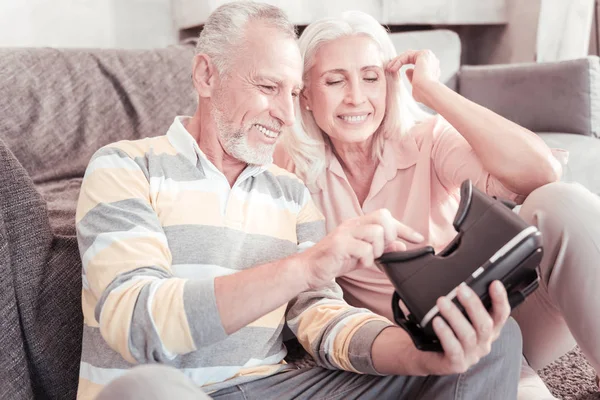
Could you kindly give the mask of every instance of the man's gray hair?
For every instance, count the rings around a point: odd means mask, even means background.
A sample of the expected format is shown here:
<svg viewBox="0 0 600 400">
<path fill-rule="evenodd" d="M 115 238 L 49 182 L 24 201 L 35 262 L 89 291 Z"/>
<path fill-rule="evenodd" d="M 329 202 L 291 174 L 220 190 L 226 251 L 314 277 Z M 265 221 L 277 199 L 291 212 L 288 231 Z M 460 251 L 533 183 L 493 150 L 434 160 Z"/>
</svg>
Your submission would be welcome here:
<svg viewBox="0 0 600 400">
<path fill-rule="evenodd" d="M 196 54 L 206 54 L 211 58 L 220 74 L 226 74 L 232 59 L 239 51 L 244 42 L 245 27 L 249 21 L 259 20 L 264 22 L 294 39 L 298 38 L 295 28 L 286 15 L 280 8 L 267 4 L 248 1 L 237 1 L 224 4 L 219 7 L 209 16 L 199 37 L 196 47 Z"/>
</svg>

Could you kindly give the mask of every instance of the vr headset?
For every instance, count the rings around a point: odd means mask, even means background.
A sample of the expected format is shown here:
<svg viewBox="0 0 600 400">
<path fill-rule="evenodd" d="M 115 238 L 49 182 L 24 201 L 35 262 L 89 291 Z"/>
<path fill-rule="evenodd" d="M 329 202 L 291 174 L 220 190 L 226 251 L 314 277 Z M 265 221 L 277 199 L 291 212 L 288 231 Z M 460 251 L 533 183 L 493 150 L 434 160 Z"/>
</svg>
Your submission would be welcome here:
<svg viewBox="0 0 600 400">
<path fill-rule="evenodd" d="M 395 322 L 408 332 L 417 348 L 426 351 L 442 351 L 442 347 L 432 327 L 432 320 L 440 314 L 435 301 L 441 296 L 448 296 L 468 318 L 467 314 L 456 297 L 457 288 L 463 282 L 473 289 L 487 309 L 491 309 L 491 300 L 488 293 L 488 287 L 495 280 L 500 280 L 507 289 L 510 306 L 514 308 L 523 302 L 539 285 L 538 267 L 543 255 L 541 234 L 536 227 L 528 224 L 512 211 L 514 203 L 488 196 L 473 186 L 469 179 L 462 183 L 460 190 L 460 203 L 453 225 L 458 234 L 438 255 L 431 246 L 400 252 L 385 253 L 377 261 L 378 265 L 386 274 L 395 288 L 392 305 Z M 407 317 L 399 306 L 400 299 L 409 311 Z"/>
</svg>

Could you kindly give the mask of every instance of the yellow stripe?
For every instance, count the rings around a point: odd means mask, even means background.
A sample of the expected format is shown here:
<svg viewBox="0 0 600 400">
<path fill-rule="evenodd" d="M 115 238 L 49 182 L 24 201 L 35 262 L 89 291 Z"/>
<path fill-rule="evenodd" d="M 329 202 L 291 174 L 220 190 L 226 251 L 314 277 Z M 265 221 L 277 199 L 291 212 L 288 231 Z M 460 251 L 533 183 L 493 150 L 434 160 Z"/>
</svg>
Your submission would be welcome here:
<svg viewBox="0 0 600 400">
<path fill-rule="evenodd" d="M 315 204 L 311 199 L 305 205 L 299 212 L 297 220 L 297 224 L 307 223 L 312 222 L 324 220 L 324 217 Z"/>
<path fill-rule="evenodd" d="M 179 193 L 161 192 L 158 193 L 156 202 L 158 211 L 158 217 L 163 227 L 178 225 L 198 225 L 221 226 L 223 225 L 222 217 L 218 211 L 221 207 L 221 201 L 218 194 L 209 192 L 189 191 L 177 192 Z"/>
<path fill-rule="evenodd" d="M 183 294 L 186 280 L 175 278 L 164 282 L 155 293 L 151 311 L 158 334 L 166 349 L 177 354 L 183 354 L 197 350 L 194 343 L 184 309 Z"/>
<path fill-rule="evenodd" d="M 302 184 L 304 187 L 304 182 L 293 173 L 277 165 L 273 164 L 271 164 L 267 170 L 275 176 L 283 176 L 291 178 Z"/>
<path fill-rule="evenodd" d="M 100 317 L 100 328 L 102 336 L 111 348 L 121 354 L 124 359 L 133 364 L 136 362 L 129 350 L 129 340 L 133 310 L 138 298 L 140 292 L 144 285 L 150 282 L 150 278 L 134 281 L 124 290 L 113 290 L 107 297 L 102 309 Z"/>
<path fill-rule="evenodd" d="M 247 326 L 253 327 L 270 328 L 274 329 L 278 327 L 284 321 L 284 317 L 287 306 L 286 303 L 277 309 L 254 321 Z"/>
<path fill-rule="evenodd" d="M 95 295 L 99 298 L 104 290 L 113 280 L 117 275 L 142 267 L 154 266 L 165 269 L 166 271 L 171 272 L 170 264 L 171 266 L 172 258 L 169 249 L 159 240 L 153 237 L 138 237 L 114 242 L 108 247 L 98 252 L 90 261 L 86 269 L 86 275 L 88 279 L 88 284 Z"/>
<path fill-rule="evenodd" d="M 149 202 L 149 183 L 145 176 L 141 170 L 133 170 L 116 168 L 107 169 L 103 168 L 94 171 L 87 177 L 83 181 L 76 213 L 76 222 L 78 222 L 92 209 L 100 203 L 110 203 L 135 198 L 142 199 Z"/>
<path fill-rule="evenodd" d="M 87 290 L 82 290 L 82 308 L 84 319 L 84 324 L 91 327 L 99 327 L 99 325 L 95 318 L 95 308 L 97 300 L 93 293 Z"/>
<path fill-rule="evenodd" d="M 276 207 L 274 203 L 264 204 L 250 204 L 234 197 L 231 197 L 228 204 L 227 211 L 227 225 L 235 229 L 243 229 L 245 233 L 264 235 L 292 242 L 297 244 L 296 229 L 296 214 L 289 210 L 283 210 Z M 243 222 L 243 226 L 235 226 L 236 221 Z"/>
<path fill-rule="evenodd" d="M 79 378 L 79 381 L 77 395 L 77 400 L 94 400 L 105 386 L 100 385 L 83 378 Z"/>
<path fill-rule="evenodd" d="M 273 365 L 268 365 L 249 368 L 244 368 L 231 378 L 235 378 L 245 376 L 267 376 L 272 374 L 278 371 L 278 370 L 286 363 L 282 361 L 282 363 Z"/>
<path fill-rule="evenodd" d="M 325 325 L 339 314 L 349 309 L 350 306 L 339 304 L 327 305 L 315 306 L 303 312 L 300 319 L 297 330 L 297 335 L 298 341 L 302 344 L 305 349 L 310 349 L 309 351 L 313 357 L 311 344 L 315 342 L 320 336 L 321 331 Z"/>
</svg>

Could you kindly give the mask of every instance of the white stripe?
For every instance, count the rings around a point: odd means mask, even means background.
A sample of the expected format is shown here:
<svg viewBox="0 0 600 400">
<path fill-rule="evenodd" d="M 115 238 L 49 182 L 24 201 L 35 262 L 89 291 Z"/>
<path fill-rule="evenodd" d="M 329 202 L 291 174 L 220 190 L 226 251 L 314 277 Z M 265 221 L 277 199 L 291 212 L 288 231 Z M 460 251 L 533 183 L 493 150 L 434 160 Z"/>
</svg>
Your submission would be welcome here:
<svg viewBox="0 0 600 400">
<path fill-rule="evenodd" d="M 302 311 L 302 313 L 296 317 L 288 321 L 288 325 L 291 327 L 297 325 L 299 321 L 307 311 L 315 307 L 317 307 L 323 305 L 344 305 L 349 307 L 345 301 L 328 298 L 323 298 L 310 306 L 310 307 Z"/>
<path fill-rule="evenodd" d="M 147 315 L 151 322 L 153 328 L 159 338 L 161 346 L 162 352 L 169 360 L 173 360 L 178 354 L 170 352 L 164 345 L 164 341 L 160 338 L 160 334 L 156 326 L 152 313 L 152 307 L 157 290 L 167 281 L 165 280 L 157 280 L 152 282 L 149 289 L 149 295 L 147 301 Z"/>
<path fill-rule="evenodd" d="M 89 263 L 98 253 L 107 248 L 115 242 L 138 238 L 154 238 L 160 241 L 163 245 L 168 246 L 168 243 L 164 233 L 157 232 L 153 232 L 144 227 L 137 226 L 128 231 L 110 232 L 102 233 L 98 234 L 92 245 L 88 248 L 82 258 L 82 264 L 85 272 Z"/>
<path fill-rule="evenodd" d="M 116 154 L 112 154 L 108 155 L 102 156 L 96 158 L 91 162 L 87 168 L 85 173 L 84 178 L 99 169 L 116 169 L 137 170 L 139 171 L 140 169 L 139 165 L 134 162 L 131 158 L 127 157 L 122 157 Z"/>
<path fill-rule="evenodd" d="M 190 378 L 196 385 L 202 386 L 208 383 L 215 383 L 222 382 L 232 377 L 245 368 L 252 368 L 264 365 L 278 365 L 288 352 L 284 348 L 281 351 L 274 355 L 263 360 L 251 359 L 243 366 L 211 367 L 179 369 L 180 371 Z M 129 371 L 126 369 L 113 369 L 96 367 L 84 362 L 80 362 L 80 377 L 100 385 L 106 385 Z"/>
<path fill-rule="evenodd" d="M 228 197 L 231 189 L 227 180 L 210 178 L 190 181 L 176 181 L 170 178 L 166 179 L 163 177 L 150 177 L 150 195 L 154 196 L 158 194 L 167 192 L 171 194 L 177 194 L 183 192 L 195 191 L 205 193 L 211 193 L 217 195 L 219 199 L 221 217 L 224 216 Z"/>
<path fill-rule="evenodd" d="M 311 241 L 306 241 L 299 244 L 298 244 L 297 248 L 297 252 L 300 253 L 315 245 L 315 243 Z"/>
<path fill-rule="evenodd" d="M 171 178 L 157 177 L 151 177 L 150 180 L 151 194 L 156 194 L 158 191 L 163 192 L 169 192 L 176 193 L 184 191 L 195 191 L 220 194 L 224 192 L 228 194 L 229 188 L 226 180 L 222 181 L 217 181 L 209 179 L 200 179 L 188 181 L 177 181 Z"/>
<path fill-rule="evenodd" d="M 514 237 L 493 255 L 489 260 L 490 263 L 494 263 L 503 256 L 510 250 L 523 240 L 524 240 L 529 236 L 537 232 L 537 228 L 534 226 L 530 226 L 522 231 Z"/>
<path fill-rule="evenodd" d="M 324 344 L 324 351 L 328 354 L 334 354 L 334 342 L 340 330 L 347 326 L 348 322 L 354 318 L 365 314 L 367 313 L 353 313 L 336 323 L 335 327 L 328 333 L 326 340 Z"/>
<path fill-rule="evenodd" d="M 277 353 L 271 356 L 264 359 L 256 359 L 252 358 L 245 363 L 242 368 L 252 368 L 264 365 L 273 365 L 277 364 L 282 361 L 287 354 L 287 349 L 283 346 L 282 349 Z"/>
<path fill-rule="evenodd" d="M 82 274 L 82 289 L 85 290 L 89 290 L 89 283 L 85 274 Z"/>
<path fill-rule="evenodd" d="M 186 279 L 204 279 L 228 275 L 238 272 L 237 270 L 232 269 L 210 264 L 176 264 L 171 267 L 174 276 Z"/>
<path fill-rule="evenodd" d="M 101 385 L 106 385 L 115 379 L 123 375 L 129 371 L 125 369 L 117 369 L 101 368 L 93 366 L 91 364 L 84 362 L 80 362 L 80 370 L 79 377 L 90 381 L 93 383 Z"/>
<path fill-rule="evenodd" d="M 429 321 L 435 317 L 439 311 L 438 306 L 436 305 L 431 309 L 430 309 L 428 313 L 425 315 L 420 324 L 421 327 L 425 327 Z M 458 286 L 457 285 L 447 296 L 450 301 L 451 301 L 456 297 L 457 293 Z"/>
<path fill-rule="evenodd" d="M 271 193 L 263 193 L 253 187 L 250 191 L 240 190 L 234 190 L 232 194 L 238 199 L 247 204 L 249 208 L 255 205 L 261 205 L 276 206 L 280 210 L 288 210 L 293 213 L 298 213 L 300 210 L 300 205 L 296 202 L 292 200 L 288 201 L 283 195 L 277 198 L 273 197 Z"/>
</svg>

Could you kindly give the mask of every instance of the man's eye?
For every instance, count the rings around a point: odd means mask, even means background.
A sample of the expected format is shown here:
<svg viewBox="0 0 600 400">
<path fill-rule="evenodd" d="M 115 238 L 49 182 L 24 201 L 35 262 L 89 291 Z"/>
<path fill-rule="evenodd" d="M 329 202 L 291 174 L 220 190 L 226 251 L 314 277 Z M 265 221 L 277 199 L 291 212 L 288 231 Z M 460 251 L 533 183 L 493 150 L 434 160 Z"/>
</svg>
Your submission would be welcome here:
<svg viewBox="0 0 600 400">
<path fill-rule="evenodd" d="M 274 92 L 276 90 L 276 86 L 268 85 L 259 85 L 259 87 L 265 91 L 270 92 Z"/>
<path fill-rule="evenodd" d="M 326 85 L 332 86 L 330 85 L 336 85 L 341 83 L 342 81 L 343 80 L 339 80 L 335 81 L 328 81 L 327 80 Z"/>
<path fill-rule="evenodd" d="M 299 97 L 299 93 L 297 92 L 292 92 L 292 97 L 296 98 Z"/>
</svg>

